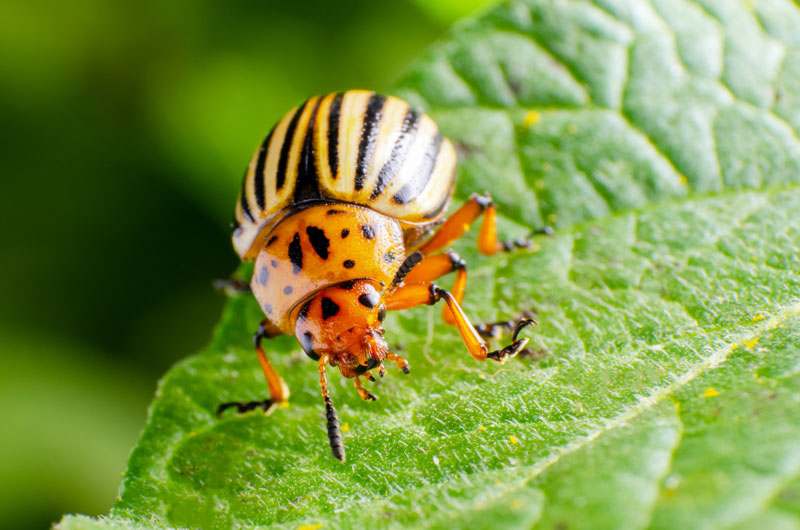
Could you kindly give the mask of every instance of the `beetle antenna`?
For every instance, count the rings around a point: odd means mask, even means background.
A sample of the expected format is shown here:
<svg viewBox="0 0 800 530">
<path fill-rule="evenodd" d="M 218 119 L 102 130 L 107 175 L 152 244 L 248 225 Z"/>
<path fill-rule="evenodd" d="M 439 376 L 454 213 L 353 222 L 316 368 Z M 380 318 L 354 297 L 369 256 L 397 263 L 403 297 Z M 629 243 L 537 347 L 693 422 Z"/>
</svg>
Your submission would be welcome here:
<svg viewBox="0 0 800 530">
<path fill-rule="evenodd" d="M 343 462 L 345 461 L 345 451 L 341 435 L 339 420 L 335 409 L 329 396 L 325 395 L 324 399 L 326 411 L 327 429 L 330 446 L 334 457 Z"/>
<path fill-rule="evenodd" d="M 341 433 L 339 420 L 328 391 L 328 384 L 325 367 L 328 360 L 327 356 L 323 356 L 319 361 L 319 374 L 321 391 L 325 405 L 328 438 L 332 453 L 334 457 L 343 462 L 345 461 L 345 451 Z"/>
</svg>

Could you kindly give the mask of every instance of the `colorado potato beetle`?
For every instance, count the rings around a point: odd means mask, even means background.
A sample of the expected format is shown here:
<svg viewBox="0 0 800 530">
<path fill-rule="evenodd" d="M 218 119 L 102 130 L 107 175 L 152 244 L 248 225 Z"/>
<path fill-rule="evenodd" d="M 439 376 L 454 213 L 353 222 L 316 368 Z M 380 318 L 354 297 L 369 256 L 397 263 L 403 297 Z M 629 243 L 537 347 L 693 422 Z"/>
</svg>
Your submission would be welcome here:
<svg viewBox="0 0 800 530">
<path fill-rule="evenodd" d="M 385 360 L 409 373 L 409 362 L 389 349 L 382 326 L 386 312 L 445 301 L 444 321 L 456 326 L 469 353 L 476 359 L 502 361 L 518 353 L 529 340 L 516 335 L 531 319 L 519 320 L 509 346 L 492 351 L 460 307 L 467 281 L 466 263 L 455 253 L 441 250 L 465 233 L 479 216 L 484 216 L 478 239 L 479 252 L 489 255 L 529 244 L 527 238 L 504 244 L 497 239 L 495 207 L 489 195 L 474 195 L 449 217 L 443 216 L 454 191 L 457 157 L 453 144 L 440 133 L 435 121 L 399 98 L 360 90 L 347 91 L 312 97 L 285 115 L 266 136 L 249 163 L 236 206 L 232 242 L 241 259 L 256 261 L 249 287 L 266 315 L 254 338 L 255 347 L 269 390 L 268 400 L 222 403 L 218 413 L 232 407 L 241 412 L 256 409 L 267 411 L 289 399 L 289 388 L 267 359 L 262 340 L 282 334 L 294 335 L 306 354 L 317 363 L 331 449 L 336 458 L 344 461 L 345 455 L 337 415 L 329 394 L 326 366 L 336 366 L 344 377 L 351 378 L 362 400 L 376 399 L 362 384 L 361 376 L 374 381 L 373 370 L 383 376 Z M 451 291 L 440 288 L 433 281 L 453 271 L 456 277 Z"/>
</svg>

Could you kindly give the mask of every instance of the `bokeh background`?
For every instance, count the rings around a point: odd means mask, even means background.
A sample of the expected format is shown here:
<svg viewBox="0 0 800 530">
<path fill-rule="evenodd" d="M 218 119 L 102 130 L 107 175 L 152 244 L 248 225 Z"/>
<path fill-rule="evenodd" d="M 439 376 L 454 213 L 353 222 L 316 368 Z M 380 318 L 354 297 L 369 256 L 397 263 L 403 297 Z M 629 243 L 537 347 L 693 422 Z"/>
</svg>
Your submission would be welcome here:
<svg viewBox="0 0 800 530">
<path fill-rule="evenodd" d="M 238 263 L 229 243 L 229 221 L 244 166 L 264 133 L 281 114 L 310 94 L 355 87 L 387 89 L 413 58 L 458 19 L 484 7 L 492 0 L 325 0 L 242 2 L 183 1 L 163 2 L 6 0 L 0 4 L 0 100 L 2 167 L 0 265 L 0 528 L 46 528 L 64 512 L 105 513 L 114 499 L 127 456 L 135 442 L 159 377 L 177 360 L 200 348 L 208 339 L 224 299 L 211 288 L 212 278 L 228 275 Z"/>
</svg>

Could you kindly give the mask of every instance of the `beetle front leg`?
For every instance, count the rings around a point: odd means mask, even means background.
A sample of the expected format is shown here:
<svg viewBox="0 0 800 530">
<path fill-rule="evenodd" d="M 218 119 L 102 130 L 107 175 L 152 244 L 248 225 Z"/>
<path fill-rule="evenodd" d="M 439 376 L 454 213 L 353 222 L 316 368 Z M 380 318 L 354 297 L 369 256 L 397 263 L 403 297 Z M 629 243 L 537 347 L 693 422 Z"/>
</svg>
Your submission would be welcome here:
<svg viewBox="0 0 800 530">
<path fill-rule="evenodd" d="M 402 287 L 387 297 L 385 302 L 387 310 L 394 310 L 405 309 L 425 304 L 430 305 L 443 299 L 454 318 L 455 324 L 468 351 L 473 358 L 483 361 L 488 358 L 501 362 L 507 358 L 515 355 L 524 348 L 528 341 L 528 338 L 518 339 L 519 332 L 526 326 L 534 322 L 530 320 L 522 320 L 517 326 L 512 337 L 512 344 L 499 350 L 491 351 L 476 329 L 471 323 L 458 302 L 451 293 L 433 284 L 415 284 Z"/>
<path fill-rule="evenodd" d="M 270 396 L 268 399 L 245 402 L 228 402 L 220 404 L 217 410 L 217 414 L 220 415 L 226 410 L 230 408 L 236 408 L 239 413 L 243 413 L 256 409 L 261 409 L 265 412 L 271 411 L 274 406 L 288 402 L 290 392 L 286 383 L 270 363 L 264 351 L 262 343 L 263 339 L 272 337 L 274 334 L 270 328 L 268 321 L 264 320 L 260 325 L 258 330 L 254 336 L 254 344 L 258 357 L 268 388 Z"/>
</svg>

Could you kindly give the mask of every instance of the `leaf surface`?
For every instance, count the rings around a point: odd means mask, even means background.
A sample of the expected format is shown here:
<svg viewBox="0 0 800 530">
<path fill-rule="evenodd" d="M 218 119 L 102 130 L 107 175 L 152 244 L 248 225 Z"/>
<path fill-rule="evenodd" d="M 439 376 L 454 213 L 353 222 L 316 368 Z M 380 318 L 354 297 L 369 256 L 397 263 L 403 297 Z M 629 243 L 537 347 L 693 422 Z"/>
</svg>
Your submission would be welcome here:
<svg viewBox="0 0 800 530">
<path fill-rule="evenodd" d="M 361 403 L 349 383 L 334 377 L 333 392 L 345 429 L 349 460 L 343 465 L 329 457 L 314 369 L 290 337 L 270 342 L 270 354 L 292 389 L 292 404 L 269 415 L 215 418 L 218 402 L 261 397 L 265 390 L 249 339 L 261 316 L 248 296 L 229 300 L 209 348 L 175 366 L 162 380 L 143 434 L 130 459 L 121 496 L 108 519 L 65 518 L 61 528 L 275 526 L 469 528 L 798 528 L 800 521 L 800 175 L 800 11 L 791 1 L 631 0 L 562 1 L 528 0 L 507 3 L 456 27 L 447 40 L 431 49 L 398 85 L 396 92 L 431 113 L 458 147 L 461 159 L 457 196 L 463 199 L 472 191 L 491 191 L 500 207 L 503 234 L 514 237 L 545 223 L 556 226 L 556 236 L 537 239 L 534 249 L 490 258 L 478 256 L 471 237 L 455 246 L 470 265 L 470 285 L 464 306 L 475 321 L 498 320 L 535 308 L 541 325 L 530 334 L 536 355 L 499 366 L 470 360 L 454 331 L 440 322 L 440 308 L 421 308 L 388 317 L 386 337 L 412 361 L 410 377 L 392 371 L 377 387 L 378 403 Z"/>
</svg>

